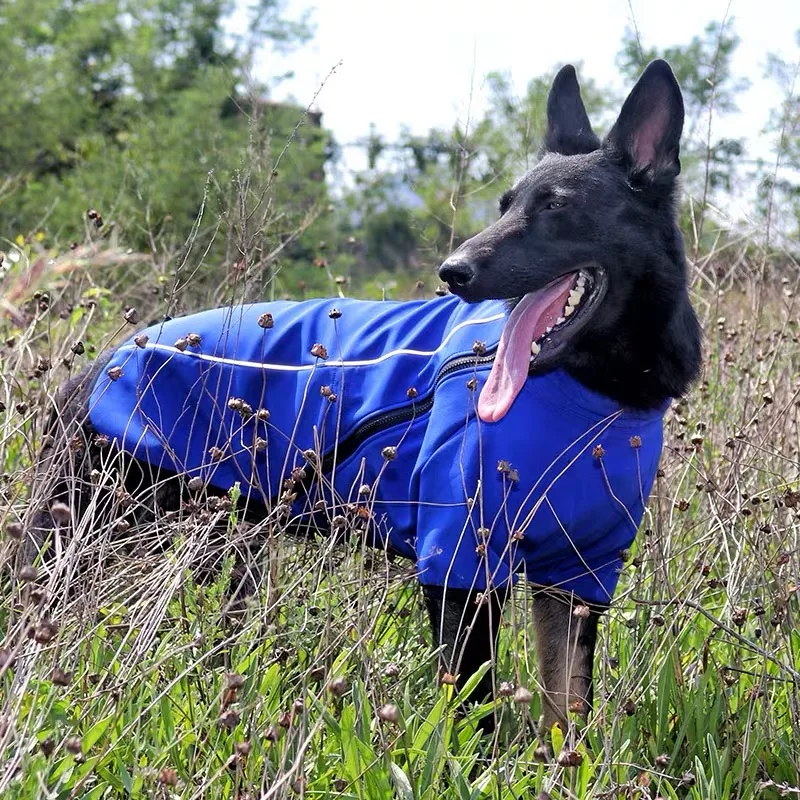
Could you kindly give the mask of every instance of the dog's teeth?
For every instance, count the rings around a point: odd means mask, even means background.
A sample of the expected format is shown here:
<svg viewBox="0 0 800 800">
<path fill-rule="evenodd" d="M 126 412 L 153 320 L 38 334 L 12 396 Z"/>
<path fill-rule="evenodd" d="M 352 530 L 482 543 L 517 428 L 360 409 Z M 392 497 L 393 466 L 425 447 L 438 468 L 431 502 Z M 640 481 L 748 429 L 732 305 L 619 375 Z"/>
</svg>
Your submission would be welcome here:
<svg viewBox="0 0 800 800">
<path fill-rule="evenodd" d="M 568 306 L 577 306 L 580 302 L 584 294 L 584 290 L 580 289 L 574 289 L 570 291 L 568 299 Z"/>
<path fill-rule="evenodd" d="M 563 315 L 556 320 L 555 326 L 557 326 L 565 322 L 567 320 L 566 319 Z"/>
<path fill-rule="evenodd" d="M 540 345 L 536 342 L 535 341 L 531 343 L 531 352 L 533 356 L 538 355 L 541 349 Z"/>
<path fill-rule="evenodd" d="M 569 317 L 570 316 L 575 312 L 577 306 L 569 305 L 565 307 L 564 312 L 565 317 Z"/>
<path fill-rule="evenodd" d="M 553 329 L 553 328 L 554 327 L 550 326 L 546 328 L 544 332 L 545 335 L 550 333 Z"/>
</svg>

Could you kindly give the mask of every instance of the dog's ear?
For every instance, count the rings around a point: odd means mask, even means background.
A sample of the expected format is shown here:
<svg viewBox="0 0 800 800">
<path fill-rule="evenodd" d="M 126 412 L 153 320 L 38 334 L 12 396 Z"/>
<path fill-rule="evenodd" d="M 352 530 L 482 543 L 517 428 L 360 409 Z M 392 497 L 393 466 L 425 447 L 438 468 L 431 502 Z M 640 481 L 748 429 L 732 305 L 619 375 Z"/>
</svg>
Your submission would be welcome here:
<svg viewBox="0 0 800 800">
<path fill-rule="evenodd" d="M 575 69 L 572 65 L 565 65 L 557 74 L 550 90 L 547 105 L 547 128 L 544 141 L 544 151 L 572 155 L 592 152 L 600 147 L 600 141 L 593 131 L 581 97 Z"/>
<path fill-rule="evenodd" d="M 648 65 L 624 103 L 619 116 L 603 143 L 603 147 L 612 158 L 622 163 L 637 182 L 653 182 L 672 181 L 680 172 L 679 148 L 684 119 L 684 104 L 678 83 L 668 63 L 662 60 L 655 60 Z"/>
</svg>

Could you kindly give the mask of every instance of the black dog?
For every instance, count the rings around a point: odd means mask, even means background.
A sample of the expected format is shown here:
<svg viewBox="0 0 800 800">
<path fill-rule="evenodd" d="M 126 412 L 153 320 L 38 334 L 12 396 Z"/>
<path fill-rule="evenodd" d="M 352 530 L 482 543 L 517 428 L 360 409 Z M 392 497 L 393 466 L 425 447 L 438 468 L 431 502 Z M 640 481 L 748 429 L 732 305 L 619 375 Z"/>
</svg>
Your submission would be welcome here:
<svg viewBox="0 0 800 800">
<path fill-rule="evenodd" d="M 277 303 L 211 311 L 153 326 L 103 357 L 62 391 L 39 468 L 48 498 L 69 503 L 73 517 L 84 512 L 89 490 L 79 480 L 115 455 L 125 463 L 120 488 L 136 521 L 179 507 L 201 489 L 222 494 L 238 483 L 251 515 L 321 530 L 355 529 L 372 544 L 415 560 L 445 669 L 464 680 L 492 657 L 507 586 L 520 576 L 535 586 L 533 619 L 545 705 L 544 724 L 567 723 L 569 709 L 588 712 L 592 698 L 592 665 L 599 617 L 614 593 L 623 550 L 633 541 L 660 456 L 662 417 L 669 400 L 684 393 L 700 366 L 700 330 L 687 293 L 685 260 L 674 211 L 684 104 L 669 65 L 657 60 L 645 70 L 603 143 L 591 131 L 572 66 L 561 69 L 550 91 L 545 151 L 539 164 L 501 198 L 500 220 L 461 246 L 439 269 L 455 297 L 412 303 L 323 302 Z M 39 548 L 58 526 L 50 508 L 40 509 L 28 530 Z M 489 675 L 477 687 L 475 696 L 487 696 L 493 685 Z"/>
</svg>

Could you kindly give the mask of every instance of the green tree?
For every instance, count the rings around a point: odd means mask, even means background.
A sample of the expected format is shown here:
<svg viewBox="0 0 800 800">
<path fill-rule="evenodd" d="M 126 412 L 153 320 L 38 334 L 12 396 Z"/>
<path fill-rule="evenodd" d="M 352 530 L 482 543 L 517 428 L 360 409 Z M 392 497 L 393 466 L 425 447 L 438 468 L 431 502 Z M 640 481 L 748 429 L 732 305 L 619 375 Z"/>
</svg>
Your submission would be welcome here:
<svg viewBox="0 0 800 800">
<path fill-rule="evenodd" d="M 482 116 L 448 130 L 433 130 L 423 137 L 404 132 L 397 143 L 389 145 L 372 131 L 365 143 L 370 168 L 359 175 L 348 201 L 366 243 L 353 267 L 356 272 L 372 268 L 395 269 L 401 262 L 414 267 L 418 277 L 427 278 L 451 249 L 497 216 L 497 197 L 538 160 L 545 131 L 547 98 L 555 69 L 530 81 L 522 95 L 518 97 L 508 76 L 496 72 L 488 76 L 488 103 Z M 584 76 L 581 81 L 583 97 L 590 116 L 602 124 L 613 98 Z M 388 237 L 389 247 L 378 247 L 378 237 Z"/>
<path fill-rule="evenodd" d="M 617 60 L 618 66 L 629 81 L 634 82 L 648 62 L 659 57 L 669 61 L 681 86 L 686 110 L 686 119 L 682 148 L 682 157 L 684 184 L 700 203 L 699 214 L 710 199 L 720 192 L 728 194 L 737 188 L 738 173 L 737 166 L 745 150 L 742 138 L 714 138 L 713 131 L 716 118 L 737 110 L 736 96 L 750 85 L 748 80 L 735 77 L 732 71 L 732 58 L 741 40 L 734 30 L 734 21 L 730 19 L 724 22 L 712 21 L 706 26 L 702 35 L 692 37 L 688 44 L 659 49 L 644 45 L 636 31 L 626 30 Z"/>
<path fill-rule="evenodd" d="M 236 40 L 225 32 L 234 0 L 8 0 L 0 6 L 0 49 L 8 66 L 0 76 L 0 174 L 19 182 L 13 201 L 0 205 L 0 231 L 7 235 L 42 229 L 56 242 L 83 238 L 86 207 L 97 208 L 108 230 L 128 245 L 174 255 L 190 237 L 197 255 L 210 251 L 216 264 L 236 265 L 279 251 L 288 254 L 310 222 L 311 208 L 327 205 L 323 166 L 329 155 L 328 139 L 316 116 L 303 120 L 302 109 L 268 103 L 268 86 L 246 84 L 244 78 L 258 39 L 285 48 L 299 45 L 310 35 L 307 25 L 285 20 L 281 0 L 261 0 L 252 6 L 249 30 Z"/>
<path fill-rule="evenodd" d="M 759 209 L 764 217 L 769 217 L 770 231 L 774 239 L 780 235 L 783 244 L 794 250 L 800 228 L 800 140 L 800 86 L 797 73 L 797 65 L 774 55 L 768 55 L 767 74 L 779 87 L 783 96 L 783 104 L 773 111 L 764 131 L 771 139 L 775 160 L 770 163 L 761 164 L 759 170 Z M 800 29 L 795 36 L 800 46 Z"/>
</svg>

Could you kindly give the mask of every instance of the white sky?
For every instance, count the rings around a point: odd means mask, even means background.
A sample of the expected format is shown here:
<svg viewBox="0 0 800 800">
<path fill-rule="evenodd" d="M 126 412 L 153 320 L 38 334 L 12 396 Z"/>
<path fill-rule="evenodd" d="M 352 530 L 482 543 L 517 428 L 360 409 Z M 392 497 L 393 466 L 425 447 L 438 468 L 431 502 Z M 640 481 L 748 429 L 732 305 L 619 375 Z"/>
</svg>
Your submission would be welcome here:
<svg viewBox="0 0 800 800">
<path fill-rule="evenodd" d="M 275 89 L 274 99 L 292 98 L 307 106 L 332 68 L 342 62 L 321 90 L 316 105 L 323 113 L 323 122 L 341 145 L 366 136 L 371 122 L 391 142 L 403 125 L 420 135 L 433 127 L 446 127 L 480 113 L 485 101 L 485 75 L 491 71 L 507 71 L 520 94 L 530 79 L 572 61 L 583 61 L 582 75 L 590 76 L 601 84 L 624 88 L 614 62 L 625 28 L 631 25 L 633 12 L 643 43 L 657 47 L 686 43 L 710 21 L 730 16 L 742 41 L 734 59 L 734 73 L 751 79 L 752 87 L 740 97 L 740 113 L 718 123 L 716 134 L 747 137 L 749 157 L 770 157 L 769 143 L 760 133 L 771 109 L 780 104 L 781 94 L 772 82 L 764 78 L 767 52 L 778 53 L 791 62 L 800 64 L 800 53 L 795 36 L 800 26 L 800 0 L 529 0 L 288 0 L 288 15 L 294 16 L 310 8 L 316 31 L 313 41 L 287 57 L 266 55 L 257 68 L 260 78 L 292 70 L 296 76 Z M 363 152 L 346 151 L 347 167 L 363 167 Z"/>
</svg>

